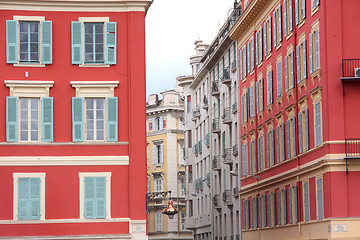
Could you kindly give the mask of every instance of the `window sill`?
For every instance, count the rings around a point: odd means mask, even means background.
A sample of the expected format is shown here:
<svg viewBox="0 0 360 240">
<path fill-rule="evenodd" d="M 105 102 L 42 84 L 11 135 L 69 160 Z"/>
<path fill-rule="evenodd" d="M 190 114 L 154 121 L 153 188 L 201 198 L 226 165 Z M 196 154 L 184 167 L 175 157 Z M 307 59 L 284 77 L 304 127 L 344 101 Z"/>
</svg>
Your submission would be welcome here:
<svg viewBox="0 0 360 240">
<path fill-rule="evenodd" d="M 16 63 L 18 64 L 13 64 L 14 67 L 44 67 L 47 65 L 43 64 L 24 64 Z"/>
<path fill-rule="evenodd" d="M 292 37 L 293 33 L 292 31 L 288 33 L 286 37 L 286 40 L 288 40 Z"/>
<path fill-rule="evenodd" d="M 305 19 L 301 19 L 301 22 L 298 23 L 298 29 L 300 29 L 305 23 Z"/>
<path fill-rule="evenodd" d="M 298 83 L 298 88 L 301 96 L 301 89 L 303 86 L 306 92 L 307 88 L 307 79 L 305 79 L 307 78 L 303 79 Z"/>
<path fill-rule="evenodd" d="M 80 64 L 79 67 L 110 67 L 110 65 L 106 64 Z"/>
<path fill-rule="evenodd" d="M 312 8 L 311 15 L 311 16 L 315 15 L 319 10 L 319 5 L 317 6 L 313 9 Z"/>
<path fill-rule="evenodd" d="M 275 50 L 279 50 L 277 49 L 281 48 L 282 44 L 280 41 L 279 44 L 278 42 L 275 48 Z"/>
</svg>

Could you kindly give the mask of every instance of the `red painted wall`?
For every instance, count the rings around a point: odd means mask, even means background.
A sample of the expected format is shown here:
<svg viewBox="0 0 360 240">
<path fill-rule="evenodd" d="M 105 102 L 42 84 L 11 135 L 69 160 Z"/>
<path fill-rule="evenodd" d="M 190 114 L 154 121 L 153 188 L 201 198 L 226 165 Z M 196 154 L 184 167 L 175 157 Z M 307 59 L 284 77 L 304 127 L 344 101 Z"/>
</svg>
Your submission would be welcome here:
<svg viewBox="0 0 360 240">
<path fill-rule="evenodd" d="M 146 220 L 145 205 L 146 181 L 146 137 L 145 122 L 146 118 L 145 59 L 145 12 L 56 12 L 0 10 L 0 83 L 0 127 L 0 152 L 0 156 L 130 156 L 129 166 L 39 166 L 33 167 L 19 166 L 0 167 L 0 188 L 5 198 L 0 198 L 0 220 L 13 220 L 13 172 L 46 172 L 45 194 L 46 207 L 45 211 L 46 219 L 70 219 L 79 218 L 79 172 L 112 172 L 111 181 L 111 218 L 130 218 L 134 220 Z M 54 144 L 38 145 L 6 145 L 6 113 L 6 96 L 9 96 L 9 89 L 4 85 L 4 80 L 40 80 L 55 81 L 54 86 L 50 90 L 50 96 L 54 98 Z M 70 81 L 119 81 L 119 86 L 115 88 L 114 94 L 118 99 L 118 142 L 130 142 L 123 145 L 106 144 L 100 145 L 90 145 L 72 144 L 72 116 L 71 101 L 75 94 L 75 89 L 70 85 Z M 45 16 L 46 20 L 52 20 L 53 36 L 53 63 L 43 68 L 29 67 L 15 67 L 11 64 L 6 64 L 6 20 L 12 20 L 14 15 L 27 16 Z M 78 17 L 109 17 L 110 21 L 117 22 L 117 64 L 107 68 L 97 68 L 81 67 L 71 64 L 71 21 L 78 21 Z M 105 223 L 94 223 L 0 224 L 0 236 L 69 235 L 112 234 L 129 234 L 129 224 L 113 222 Z M 25 72 L 29 72 L 29 77 L 25 78 Z"/>
</svg>

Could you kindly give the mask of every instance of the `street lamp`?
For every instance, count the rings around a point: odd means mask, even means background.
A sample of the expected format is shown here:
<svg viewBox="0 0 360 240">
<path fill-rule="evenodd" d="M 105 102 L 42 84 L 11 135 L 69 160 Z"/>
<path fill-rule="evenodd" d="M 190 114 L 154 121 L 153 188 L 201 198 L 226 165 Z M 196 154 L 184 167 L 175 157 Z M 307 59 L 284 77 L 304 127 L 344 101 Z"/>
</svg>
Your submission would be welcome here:
<svg viewBox="0 0 360 240">
<path fill-rule="evenodd" d="M 169 194 L 170 198 L 169 196 L 168 207 L 164 210 L 163 214 L 164 214 L 168 215 L 169 219 L 173 219 L 175 214 L 178 212 L 173 206 L 173 201 L 171 199 L 171 191 L 169 191 Z"/>
<path fill-rule="evenodd" d="M 164 199 L 169 193 L 169 197 L 168 206 L 164 211 L 163 214 L 164 214 L 168 215 L 169 219 L 173 219 L 175 214 L 179 213 L 173 205 L 173 201 L 171 199 L 171 191 L 166 191 L 168 192 L 155 192 L 147 193 L 146 195 L 147 211 L 148 213 L 148 205 L 150 201 L 159 196 L 163 197 Z"/>
</svg>

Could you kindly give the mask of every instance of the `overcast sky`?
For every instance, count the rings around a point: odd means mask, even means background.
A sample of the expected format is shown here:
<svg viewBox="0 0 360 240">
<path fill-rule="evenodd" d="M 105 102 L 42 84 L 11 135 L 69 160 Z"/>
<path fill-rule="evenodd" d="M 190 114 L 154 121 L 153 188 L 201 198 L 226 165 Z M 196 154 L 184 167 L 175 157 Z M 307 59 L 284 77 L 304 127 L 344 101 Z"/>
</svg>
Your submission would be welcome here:
<svg viewBox="0 0 360 240">
<path fill-rule="evenodd" d="M 205 43 L 210 44 L 213 40 L 230 13 L 233 6 L 234 0 L 154 0 L 147 13 L 146 20 L 146 42 L 147 86 L 147 95 L 154 93 L 159 93 L 165 90 L 174 89 L 176 77 L 191 74 L 191 69 L 189 63 L 189 57 L 195 54 L 194 45 L 195 40 L 202 39 Z"/>
</svg>

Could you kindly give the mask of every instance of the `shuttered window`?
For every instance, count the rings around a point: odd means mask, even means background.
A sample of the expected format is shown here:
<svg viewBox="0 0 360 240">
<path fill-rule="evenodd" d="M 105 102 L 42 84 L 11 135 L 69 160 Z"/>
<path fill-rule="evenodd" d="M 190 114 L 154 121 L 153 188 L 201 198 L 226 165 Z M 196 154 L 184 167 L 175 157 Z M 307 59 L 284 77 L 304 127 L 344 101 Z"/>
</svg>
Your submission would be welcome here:
<svg viewBox="0 0 360 240">
<path fill-rule="evenodd" d="M 318 178 L 316 181 L 317 187 L 317 219 L 319 220 L 323 219 L 324 215 L 323 217 L 323 183 L 322 178 Z"/>
<path fill-rule="evenodd" d="M 267 95 L 268 105 L 273 103 L 273 87 L 272 74 L 272 70 L 270 70 L 267 74 Z"/>
<path fill-rule="evenodd" d="M 40 178 L 30 177 L 19 177 L 18 180 L 18 220 L 36 220 L 40 219 L 40 196 L 41 188 L 40 184 L 41 180 Z"/>
<path fill-rule="evenodd" d="M 322 142 L 322 129 L 321 116 L 321 112 L 320 101 L 316 103 L 315 103 L 314 107 L 315 121 L 315 146 L 319 146 Z"/>
<path fill-rule="evenodd" d="M 84 217 L 90 219 L 98 219 L 105 218 L 106 216 L 106 177 L 85 177 L 84 180 Z"/>
<path fill-rule="evenodd" d="M 309 183 L 307 182 L 306 181 L 303 185 L 304 202 L 304 221 L 306 222 L 310 220 L 309 216 L 310 214 L 309 197 Z"/>
<path fill-rule="evenodd" d="M 116 64 L 117 60 L 116 58 L 117 28 L 117 22 L 98 22 L 94 23 L 77 21 L 72 21 L 72 64 L 76 64 L 80 65 L 85 64 L 106 64 L 111 65 Z"/>
<path fill-rule="evenodd" d="M 73 97 L 72 101 L 72 105 L 73 135 L 73 142 L 77 142 L 90 141 L 101 141 L 114 142 L 118 141 L 118 106 L 117 97 L 97 98 L 91 98 Z"/>
<path fill-rule="evenodd" d="M 7 59 L 7 63 L 22 64 L 52 64 L 52 21 L 32 21 L 10 20 L 6 20 L 6 41 Z"/>
</svg>

